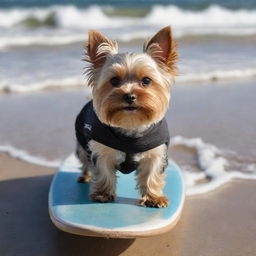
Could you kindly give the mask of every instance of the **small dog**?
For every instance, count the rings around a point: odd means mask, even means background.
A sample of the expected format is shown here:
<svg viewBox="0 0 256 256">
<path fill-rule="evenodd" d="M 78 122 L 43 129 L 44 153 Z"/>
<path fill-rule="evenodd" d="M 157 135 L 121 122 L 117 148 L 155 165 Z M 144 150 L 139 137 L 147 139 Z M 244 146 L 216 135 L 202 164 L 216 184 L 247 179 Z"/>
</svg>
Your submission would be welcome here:
<svg viewBox="0 0 256 256">
<path fill-rule="evenodd" d="M 88 78 L 88 83 L 92 88 L 93 100 L 86 104 L 76 119 L 77 155 L 82 163 L 82 176 L 79 177 L 78 182 L 90 182 L 90 196 L 92 200 L 104 203 L 115 200 L 116 178 L 116 169 L 126 174 L 136 170 L 137 187 L 142 195 L 138 205 L 150 207 L 167 207 L 168 201 L 162 191 L 164 184 L 164 171 L 168 163 L 167 151 L 169 142 L 169 136 L 167 124 L 164 117 L 169 105 L 170 93 L 170 88 L 177 73 L 176 63 L 177 57 L 176 45 L 173 39 L 170 27 L 165 27 L 149 40 L 144 43 L 144 53 L 118 53 L 117 43 L 110 40 L 97 31 L 90 31 L 84 60 L 89 64 L 85 71 Z"/>
</svg>

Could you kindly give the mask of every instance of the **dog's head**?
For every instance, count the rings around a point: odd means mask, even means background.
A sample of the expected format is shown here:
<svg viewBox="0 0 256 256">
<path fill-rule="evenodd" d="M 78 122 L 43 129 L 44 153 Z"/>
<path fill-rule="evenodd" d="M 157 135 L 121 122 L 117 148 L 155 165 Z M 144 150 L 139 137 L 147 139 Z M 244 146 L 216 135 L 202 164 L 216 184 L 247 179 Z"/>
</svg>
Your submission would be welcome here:
<svg viewBox="0 0 256 256">
<path fill-rule="evenodd" d="M 111 126 L 127 129 L 132 129 L 150 125 L 159 121 L 163 118 L 169 105 L 170 91 L 171 84 L 176 74 L 176 62 L 177 58 L 176 45 L 173 40 L 170 27 L 166 27 L 158 32 L 155 36 L 144 43 L 144 53 L 118 53 L 118 48 L 117 43 L 110 40 L 97 31 L 90 31 L 84 60 L 89 63 L 86 72 L 89 84 L 92 88 L 94 108 L 99 119 L 104 123 Z"/>
</svg>

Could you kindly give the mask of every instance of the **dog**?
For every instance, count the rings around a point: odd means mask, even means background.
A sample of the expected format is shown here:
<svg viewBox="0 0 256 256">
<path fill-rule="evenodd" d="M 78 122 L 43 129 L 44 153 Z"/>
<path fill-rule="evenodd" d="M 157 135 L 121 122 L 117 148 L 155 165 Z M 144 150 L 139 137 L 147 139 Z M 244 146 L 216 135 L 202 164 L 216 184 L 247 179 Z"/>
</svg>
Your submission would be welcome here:
<svg viewBox="0 0 256 256">
<path fill-rule="evenodd" d="M 83 59 L 88 65 L 85 70 L 87 77 L 88 84 L 92 89 L 92 101 L 86 104 L 77 117 L 75 125 L 77 141 L 77 155 L 82 163 L 82 173 L 77 182 L 90 182 L 90 196 L 91 200 L 105 203 L 115 200 L 115 194 L 117 178 L 116 169 L 126 174 L 136 170 L 137 189 L 139 189 L 141 196 L 138 205 L 142 206 L 159 208 L 168 206 L 169 201 L 162 191 L 165 184 L 165 169 L 168 164 L 168 158 L 167 154 L 169 142 L 168 127 L 164 117 L 169 105 L 171 86 L 174 82 L 177 71 L 176 63 L 178 54 L 176 45 L 170 27 L 165 27 L 144 43 L 143 53 L 118 53 L 118 44 L 96 31 L 89 31 L 88 42 L 85 49 L 85 55 Z"/>
</svg>

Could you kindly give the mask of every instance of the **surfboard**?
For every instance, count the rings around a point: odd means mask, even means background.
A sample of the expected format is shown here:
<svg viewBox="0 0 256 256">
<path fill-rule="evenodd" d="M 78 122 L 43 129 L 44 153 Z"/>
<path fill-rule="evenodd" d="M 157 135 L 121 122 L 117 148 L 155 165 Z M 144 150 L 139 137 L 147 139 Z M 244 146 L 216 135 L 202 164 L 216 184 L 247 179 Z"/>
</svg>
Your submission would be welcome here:
<svg viewBox="0 0 256 256">
<path fill-rule="evenodd" d="M 86 236 L 108 237 L 115 238 L 134 238 L 151 236 L 163 233 L 169 231 L 178 221 L 182 211 L 185 195 L 183 178 L 180 169 L 174 162 L 170 161 L 166 171 L 166 184 L 164 190 L 164 194 L 169 198 L 170 202 L 169 206 L 165 208 L 153 208 L 138 206 L 137 204 L 140 197 L 136 189 L 135 172 L 128 174 L 123 174 L 117 171 L 118 179 L 116 194 L 118 194 L 114 202 L 106 203 L 92 202 L 89 198 L 89 184 L 85 183 L 78 183 L 77 179 L 81 172 L 80 170 L 81 164 L 75 155 L 70 155 L 62 164 L 55 175 L 52 181 L 49 193 L 49 211 L 50 217 L 56 227 L 66 232 Z"/>
</svg>

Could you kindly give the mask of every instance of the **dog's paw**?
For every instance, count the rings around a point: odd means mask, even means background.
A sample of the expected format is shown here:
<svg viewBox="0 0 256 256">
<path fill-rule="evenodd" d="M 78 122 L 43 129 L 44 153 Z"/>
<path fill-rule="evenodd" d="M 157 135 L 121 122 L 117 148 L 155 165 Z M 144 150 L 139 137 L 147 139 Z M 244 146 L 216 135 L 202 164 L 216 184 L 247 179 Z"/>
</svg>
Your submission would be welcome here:
<svg viewBox="0 0 256 256">
<path fill-rule="evenodd" d="M 143 197 L 139 202 L 138 205 L 143 206 L 155 208 L 160 208 L 167 207 L 169 203 L 169 201 L 167 197 L 163 196 L 157 197 L 152 197 L 147 196 Z"/>
<path fill-rule="evenodd" d="M 91 199 L 91 200 L 103 203 L 105 203 L 109 202 L 114 201 L 115 197 L 114 195 L 105 193 L 94 193 L 90 195 Z"/>
<path fill-rule="evenodd" d="M 77 178 L 77 182 L 80 183 L 86 183 L 90 182 L 91 177 L 88 175 L 84 175 L 86 176 L 80 176 Z"/>
</svg>

